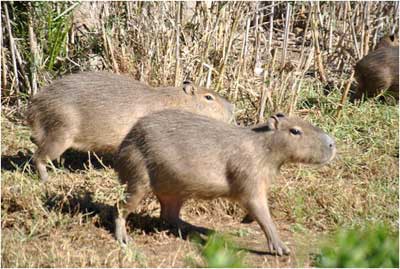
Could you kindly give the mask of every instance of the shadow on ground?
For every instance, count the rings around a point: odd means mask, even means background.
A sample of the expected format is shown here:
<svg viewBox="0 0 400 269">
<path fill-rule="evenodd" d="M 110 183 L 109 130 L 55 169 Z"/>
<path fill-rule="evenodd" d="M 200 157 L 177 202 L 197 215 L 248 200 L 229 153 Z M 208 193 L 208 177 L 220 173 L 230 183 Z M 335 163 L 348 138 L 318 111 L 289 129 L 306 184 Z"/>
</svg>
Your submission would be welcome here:
<svg viewBox="0 0 400 269">
<path fill-rule="evenodd" d="M 76 194 L 71 196 L 52 193 L 46 193 L 44 205 L 48 210 L 61 212 L 64 214 L 74 215 L 78 213 L 82 213 L 91 218 L 97 216 L 95 224 L 97 227 L 106 229 L 109 232 L 113 234 L 115 229 L 113 220 L 115 211 L 114 206 L 96 202 L 93 201 L 93 193 L 86 193 L 82 195 Z M 140 230 L 149 235 L 163 231 L 167 231 L 168 233 L 185 240 L 193 236 L 200 239 L 199 243 L 205 242 L 200 235 L 206 235 L 216 232 L 213 230 L 197 226 L 184 222 L 184 226 L 179 229 L 174 226 L 170 225 L 158 217 L 154 217 L 146 214 L 131 213 L 127 219 L 127 225 L 129 230 Z"/>
<path fill-rule="evenodd" d="M 97 155 L 98 159 L 94 153 L 90 153 L 79 152 L 71 150 L 67 150 L 62 156 L 60 162 L 56 161 L 53 161 L 54 166 L 57 168 L 64 168 L 71 172 L 85 170 L 89 167 L 96 169 L 103 169 L 106 167 L 113 167 L 113 158 L 111 154 Z M 1 169 L 4 170 L 13 172 L 19 169 L 26 168 L 30 168 L 33 172 L 34 166 L 32 159 L 32 153 L 28 152 L 19 151 L 16 155 L 5 155 L 1 156 Z"/>
</svg>

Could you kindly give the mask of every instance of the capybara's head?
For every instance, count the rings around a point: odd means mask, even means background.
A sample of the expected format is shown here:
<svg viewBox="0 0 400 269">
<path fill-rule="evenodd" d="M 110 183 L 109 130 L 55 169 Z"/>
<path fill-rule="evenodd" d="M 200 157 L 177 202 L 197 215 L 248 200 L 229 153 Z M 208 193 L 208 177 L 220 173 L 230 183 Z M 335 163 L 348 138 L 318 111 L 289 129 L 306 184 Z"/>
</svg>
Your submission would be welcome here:
<svg viewBox="0 0 400 269">
<path fill-rule="evenodd" d="M 266 125 L 269 131 L 268 132 L 272 132 L 270 146 L 278 155 L 283 155 L 286 162 L 297 162 L 311 164 L 323 164 L 332 160 L 336 153 L 336 148 L 334 140 L 323 131 L 308 122 L 296 117 L 288 117 L 281 113 L 276 113 L 269 118 Z"/>
<path fill-rule="evenodd" d="M 389 35 L 383 36 L 378 43 L 375 48 L 375 50 L 382 48 L 392 47 L 396 47 L 399 46 L 399 41 L 397 36 L 395 35 L 397 34 L 391 34 Z"/>
<path fill-rule="evenodd" d="M 183 81 L 183 90 L 185 94 L 192 97 L 195 101 L 195 107 L 194 109 L 198 110 L 198 113 L 207 116 L 227 122 L 234 122 L 234 106 L 226 99 L 221 96 L 215 92 L 202 87 L 195 86 L 192 82 L 188 81 Z"/>
</svg>

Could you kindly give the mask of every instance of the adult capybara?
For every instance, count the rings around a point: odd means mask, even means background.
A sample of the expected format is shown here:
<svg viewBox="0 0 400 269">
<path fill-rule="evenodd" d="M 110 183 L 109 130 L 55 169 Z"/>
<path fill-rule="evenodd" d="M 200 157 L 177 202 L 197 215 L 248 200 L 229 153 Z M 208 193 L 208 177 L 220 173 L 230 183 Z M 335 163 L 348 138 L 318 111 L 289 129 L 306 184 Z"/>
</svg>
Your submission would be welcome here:
<svg viewBox="0 0 400 269">
<path fill-rule="evenodd" d="M 125 221 L 128 214 L 133 211 L 146 193 L 153 191 L 161 205 L 161 217 L 171 223 L 179 226 L 182 222 L 178 215 L 184 202 L 190 198 L 211 199 L 219 197 L 226 197 L 239 202 L 259 224 L 267 237 L 269 249 L 280 255 L 289 253 L 289 250 L 280 239 L 270 214 L 267 202 L 267 188 L 269 183 L 279 172 L 283 163 L 294 162 L 316 164 L 323 164 L 333 159 L 336 151 L 334 140 L 320 129 L 296 117 L 287 117 L 281 113 L 275 114 L 264 124 L 249 128 L 235 126 L 196 114 L 174 110 L 164 110 L 141 118 L 133 127 L 123 141 L 116 156 L 115 168 L 118 174 L 120 182 L 127 185 L 127 201 L 117 204 L 115 223 L 115 236 L 122 244 L 128 240 Z"/>
<path fill-rule="evenodd" d="M 230 121 L 233 117 L 233 106 L 226 100 L 212 91 L 195 86 L 189 82 L 184 82 L 182 88 L 168 87 L 154 88 L 125 76 L 104 72 L 84 72 L 70 75 L 56 81 L 33 97 L 29 107 L 27 116 L 28 122 L 32 129 L 32 139 L 38 148 L 34 155 L 34 161 L 40 176 L 43 181 L 47 180 L 46 162 L 57 158 L 68 148 L 84 151 L 95 151 L 109 153 L 114 153 L 129 130 L 139 118 L 148 114 L 168 108 L 177 108 L 205 115 L 219 120 Z"/>
<path fill-rule="evenodd" d="M 393 35 L 389 35 L 382 38 L 376 47 L 376 49 L 358 61 L 355 67 L 355 78 L 358 84 L 354 94 L 350 97 L 352 101 L 358 100 L 362 98 L 368 98 L 376 96 L 382 92 L 382 91 L 387 89 L 389 94 L 398 100 L 399 96 L 399 54 L 398 39 Z"/>
</svg>

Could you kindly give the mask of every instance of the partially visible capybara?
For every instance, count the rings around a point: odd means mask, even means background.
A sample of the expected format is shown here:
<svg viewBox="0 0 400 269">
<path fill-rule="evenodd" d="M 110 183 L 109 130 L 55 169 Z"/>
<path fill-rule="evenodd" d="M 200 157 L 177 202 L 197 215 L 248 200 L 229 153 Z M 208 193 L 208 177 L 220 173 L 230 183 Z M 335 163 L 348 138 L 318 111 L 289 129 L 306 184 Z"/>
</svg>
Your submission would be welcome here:
<svg viewBox="0 0 400 269">
<path fill-rule="evenodd" d="M 399 55 L 398 38 L 394 35 L 389 35 L 382 38 L 376 47 L 376 49 L 358 61 L 355 67 L 355 78 L 358 84 L 354 94 L 350 97 L 351 101 L 358 100 L 362 98 L 368 98 L 373 97 L 379 94 L 384 90 L 388 90 L 388 94 L 392 95 L 398 102 L 399 94 Z"/>
<path fill-rule="evenodd" d="M 180 210 L 184 202 L 189 198 L 212 199 L 218 197 L 226 197 L 239 202 L 259 224 L 267 237 L 269 249 L 280 255 L 291 252 L 280 239 L 269 212 L 267 197 L 267 190 L 269 183 L 279 172 L 282 165 L 289 162 L 316 164 L 324 164 L 333 159 L 336 151 L 334 140 L 320 129 L 296 117 L 287 117 L 281 113 L 275 114 L 264 124 L 249 128 L 235 126 L 196 114 L 174 110 L 165 110 L 141 118 L 133 127 L 123 141 L 116 156 L 115 168 L 122 184 L 126 184 L 127 200 L 117 205 L 115 223 L 115 235 L 117 240 L 124 243 L 129 239 L 126 229 L 125 220 L 129 213 L 133 212 L 146 193 L 153 191 L 161 205 L 161 217 L 171 223 L 180 226 L 183 222 L 179 219 Z"/>
<path fill-rule="evenodd" d="M 95 151 L 109 153 L 114 153 L 129 130 L 139 118 L 150 113 L 169 108 L 177 108 L 201 114 L 227 122 L 233 119 L 233 107 L 228 101 L 212 91 L 195 86 L 189 82 L 184 82 L 182 88 L 168 87 L 154 88 L 125 76 L 104 72 L 84 72 L 70 75 L 56 81 L 33 97 L 28 110 L 27 118 L 32 130 L 32 139 L 38 148 L 34 155 L 34 161 L 40 176 L 43 181 L 47 180 L 48 176 L 46 169 L 46 161 L 56 159 L 68 148 L 84 151 Z"/>
<path fill-rule="evenodd" d="M 394 34 L 390 34 L 392 35 L 387 35 L 381 38 L 377 45 L 375 46 L 375 50 L 382 48 L 397 47 L 399 46 L 399 42 L 398 37 Z"/>
</svg>

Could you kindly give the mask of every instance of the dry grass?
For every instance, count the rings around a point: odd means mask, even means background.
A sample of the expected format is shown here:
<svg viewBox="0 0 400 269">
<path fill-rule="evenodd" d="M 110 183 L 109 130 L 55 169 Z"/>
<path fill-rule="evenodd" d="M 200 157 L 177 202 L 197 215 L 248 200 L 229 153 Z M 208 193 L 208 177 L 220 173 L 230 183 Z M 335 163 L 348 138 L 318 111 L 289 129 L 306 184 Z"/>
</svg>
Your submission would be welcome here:
<svg viewBox="0 0 400 269">
<path fill-rule="evenodd" d="M 180 85 L 183 79 L 190 79 L 201 85 L 213 88 L 229 98 L 239 108 L 238 119 L 244 122 L 263 121 L 264 114 L 279 110 L 289 112 L 294 111 L 305 77 L 316 77 L 322 82 L 321 86 L 332 85 L 343 90 L 343 83 L 348 77 L 353 65 L 374 46 L 380 37 L 395 30 L 399 20 L 397 2 L 315 2 L 276 2 L 272 5 L 267 2 L 218 2 L 87 2 L 80 4 L 65 2 L 60 3 L 18 2 L 2 4 L 5 22 L 10 24 L 10 30 L 3 33 L 3 60 L 5 67 L 2 71 L 3 85 L 2 102 L 21 105 L 23 100 L 35 93 L 37 86 L 44 86 L 57 76 L 80 70 L 94 70 L 103 69 L 130 74 L 137 79 L 153 85 Z"/>
</svg>

